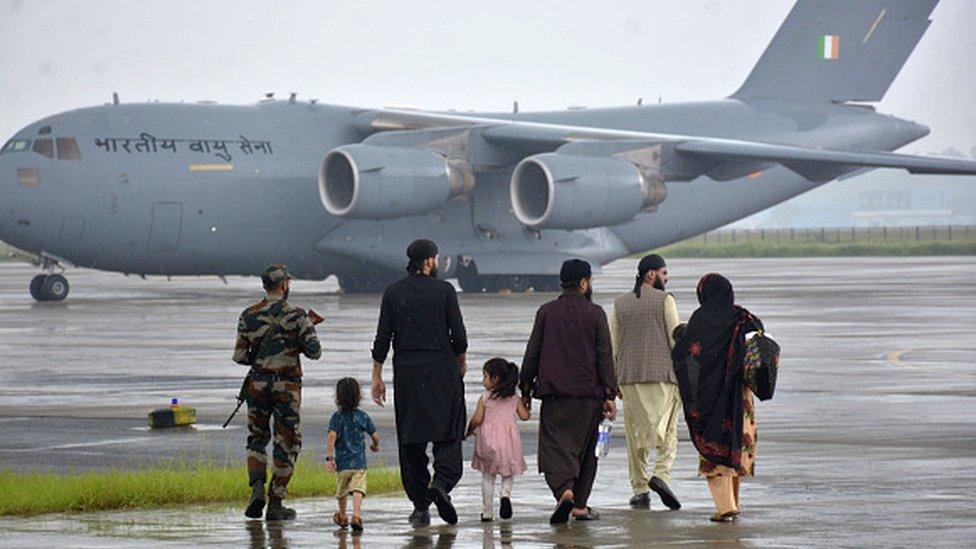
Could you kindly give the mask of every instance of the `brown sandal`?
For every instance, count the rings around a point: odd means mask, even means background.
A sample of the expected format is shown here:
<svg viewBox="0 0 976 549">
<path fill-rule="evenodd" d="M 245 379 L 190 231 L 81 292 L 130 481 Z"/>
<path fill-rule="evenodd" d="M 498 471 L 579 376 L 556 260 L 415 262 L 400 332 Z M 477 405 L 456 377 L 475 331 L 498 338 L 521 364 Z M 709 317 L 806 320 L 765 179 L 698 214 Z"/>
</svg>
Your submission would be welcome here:
<svg viewBox="0 0 976 549">
<path fill-rule="evenodd" d="M 349 526 L 349 522 L 345 515 L 339 512 L 335 512 L 333 516 L 333 520 L 334 524 L 335 524 L 341 528 L 345 529 Z"/>
<path fill-rule="evenodd" d="M 711 516 L 710 519 L 713 522 L 732 522 L 737 520 L 738 516 L 738 511 L 731 511 L 724 513 L 717 513 Z"/>
<path fill-rule="evenodd" d="M 600 519 L 600 514 L 594 510 L 590 507 L 585 507 L 585 513 L 579 514 L 572 514 L 573 518 L 578 521 L 592 521 Z"/>
</svg>

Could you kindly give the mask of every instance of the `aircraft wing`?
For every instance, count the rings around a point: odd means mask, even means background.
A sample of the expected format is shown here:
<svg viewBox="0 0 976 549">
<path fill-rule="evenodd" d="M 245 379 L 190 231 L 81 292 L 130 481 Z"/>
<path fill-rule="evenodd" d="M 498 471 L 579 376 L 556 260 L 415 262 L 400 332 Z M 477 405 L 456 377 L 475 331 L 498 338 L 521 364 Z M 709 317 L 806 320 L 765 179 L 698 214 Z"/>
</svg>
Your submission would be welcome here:
<svg viewBox="0 0 976 549">
<path fill-rule="evenodd" d="M 812 180 L 827 180 L 852 167 L 899 168 L 914 173 L 976 175 L 976 161 L 929 156 L 899 154 L 882 151 L 858 151 L 815 148 L 703 136 L 635 131 L 596 127 L 578 126 L 450 113 L 432 113 L 420 111 L 390 109 L 363 113 L 369 117 L 360 120 L 361 129 L 369 131 L 413 130 L 463 126 L 478 127 L 485 139 L 498 144 L 533 149 L 552 150 L 569 143 L 584 141 L 634 141 L 671 144 L 674 151 L 686 161 L 699 161 L 710 166 L 721 164 L 739 164 L 756 166 L 760 163 L 778 163 Z"/>
<path fill-rule="evenodd" d="M 819 149 L 745 141 L 696 139 L 676 144 L 676 149 L 682 153 L 719 159 L 736 160 L 741 159 L 771 161 L 791 167 L 825 165 L 838 165 L 862 167 L 901 168 L 915 174 L 976 174 L 976 161 L 937 157 L 899 154 L 880 151 L 850 151 L 826 149 Z"/>
</svg>

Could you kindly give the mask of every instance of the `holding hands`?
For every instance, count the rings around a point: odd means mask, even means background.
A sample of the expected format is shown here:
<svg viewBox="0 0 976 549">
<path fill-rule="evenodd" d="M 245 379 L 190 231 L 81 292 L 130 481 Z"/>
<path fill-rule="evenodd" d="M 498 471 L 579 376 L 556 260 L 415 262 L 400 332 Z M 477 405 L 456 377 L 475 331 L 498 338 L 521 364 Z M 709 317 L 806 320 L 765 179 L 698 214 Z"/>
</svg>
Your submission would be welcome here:
<svg viewBox="0 0 976 549">
<path fill-rule="evenodd" d="M 615 400 L 606 400 L 603 404 L 603 412 L 604 418 L 614 421 L 616 417 L 616 407 Z"/>
<path fill-rule="evenodd" d="M 373 367 L 371 389 L 372 401 L 383 408 L 386 398 L 386 386 L 382 379 L 382 364 L 374 360 Z"/>
<path fill-rule="evenodd" d="M 371 386 L 372 401 L 383 408 L 386 398 L 386 386 L 382 379 L 378 377 L 374 377 Z"/>
</svg>

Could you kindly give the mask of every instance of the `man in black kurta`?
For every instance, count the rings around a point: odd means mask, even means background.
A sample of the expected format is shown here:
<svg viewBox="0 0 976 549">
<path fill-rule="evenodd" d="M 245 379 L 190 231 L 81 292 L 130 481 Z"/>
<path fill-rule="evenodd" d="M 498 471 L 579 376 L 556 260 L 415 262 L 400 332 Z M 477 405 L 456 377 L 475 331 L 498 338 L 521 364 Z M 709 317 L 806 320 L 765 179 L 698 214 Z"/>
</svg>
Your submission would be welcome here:
<svg viewBox="0 0 976 549">
<path fill-rule="evenodd" d="M 429 240 L 417 240 L 408 247 L 408 276 L 388 287 L 384 293 L 372 355 L 374 362 L 371 396 L 381 406 L 385 400 L 385 386 L 381 377 L 382 366 L 393 342 L 394 402 L 402 484 L 415 509 L 408 520 L 415 526 L 426 526 L 430 523 L 429 506 L 433 501 L 441 518 L 450 524 L 457 523 L 457 515 L 448 495 L 460 479 L 463 471 L 461 446 L 466 420 L 463 380 L 467 339 L 455 289 L 450 283 L 436 279 L 437 261 L 437 246 Z M 427 443 L 433 443 L 433 479 L 428 469 Z"/>
<path fill-rule="evenodd" d="M 563 292 L 559 297 L 539 308 L 525 354 L 520 378 L 523 398 L 528 406 L 532 396 L 541 400 L 538 457 L 538 466 L 558 503 L 550 519 L 551 524 L 566 523 L 571 513 L 576 520 L 593 520 L 599 517 L 587 504 L 597 470 L 595 451 L 599 423 L 605 417 L 613 419 L 616 413 L 615 400 L 618 389 L 614 371 L 608 321 L 603 309 L 591 301 L 592 288 L 591 269 L 585 261 L 575 259 L 564 262 L 560 275 Z"/>
</svg>

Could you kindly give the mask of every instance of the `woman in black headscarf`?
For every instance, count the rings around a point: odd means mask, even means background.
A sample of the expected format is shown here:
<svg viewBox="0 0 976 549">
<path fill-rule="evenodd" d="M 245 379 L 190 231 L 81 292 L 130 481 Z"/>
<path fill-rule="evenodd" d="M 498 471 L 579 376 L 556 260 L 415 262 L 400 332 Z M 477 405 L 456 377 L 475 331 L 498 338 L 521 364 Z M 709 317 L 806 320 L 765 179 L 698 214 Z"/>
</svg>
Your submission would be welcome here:
<svg viewBox="0 0 976 549">
<path fill-rule="evenodd" d="M 710 520 L 724 522 L 735 520 L 739 512 L 738 498 L 739 477 L 752 475 L 754 471 L 756 432 L 753 395 L 743 381 L 743 361 L 745 353 L 745 334 L 762 328 L 761 321 L 744 308 L 735 305 L 732 285 L 725 277 L 711 272 L 703 277 L 696 288 L 700 307 L 694 312 L 674 348 L 673 360 L 691 438 L 700 455 L 699 474 L 706 477 L 718 511 Z"/>
</svg>

